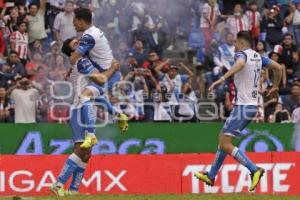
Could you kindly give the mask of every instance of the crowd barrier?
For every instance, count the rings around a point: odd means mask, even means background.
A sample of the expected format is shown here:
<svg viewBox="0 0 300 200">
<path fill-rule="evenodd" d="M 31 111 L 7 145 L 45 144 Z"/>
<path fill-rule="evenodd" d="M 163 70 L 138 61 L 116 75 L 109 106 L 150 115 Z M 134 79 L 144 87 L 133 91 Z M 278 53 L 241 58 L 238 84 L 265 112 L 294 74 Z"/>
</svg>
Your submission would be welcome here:
<svg viewBox="0 0 300 200">
<path fill-rule="evenodd" d="M 121 135 L 116 125 L 112 124 L 97 128 L 97 135 L 99 142 L 93 149 L 93 154 L 102 154 L 165 154 L 188 153 L 213 152 L 217 151 L 218 135 L 223 125 L 222 123 L 130 123 L 129 130 L 125 135 Z M 0 154 L 29 155 L 41 155 L 50 154 L 54 155 L 67 154 L 72 151 L 71 131 L 68 125 L 64 124 L 0 124 Z M 300 136 L 299 125 L 289 124 L 251 124 L 244 132 L 245 136 L 236 141 L 236 145 L 243 151 L 263 152 L 274 151 L 280 152 L 285 151 L 300 151 Z"/>
<path fill-rule="evenodd" d="M 210 164 L 213 160 L 214 154 L 202 154 L 175 154 L 153 155 L 96 155 L 92 157 L 88 165 L 79 191 L 84 194 L 159 194 L 218 193 L 243 193 L 248 192 L 250 182 L 249 173 L 246 168 L 240 165 L 230 157 L 227 158 L 216 179 L 215 186 L 211 187 L 205 185 L 192 176 L 195 171 L 209 170 Z M 44 195 L 50 195 L 48 187 L 54 182 L 67 156 L 68 155 L 50 155 L 30 156 L 2 155 L 0 162 L 0 196 L 17 195 L 27 196 Z M 255 193 L 264 194 L 300 195 L 300 183 L 299 179 L 300 167 L 300 153 L 296 152 L 270 152 L 268 153 L 248 153 L 249 157 L 260 166 L 264 168 L 266 172 L 256 190 Z"/>
</svg>

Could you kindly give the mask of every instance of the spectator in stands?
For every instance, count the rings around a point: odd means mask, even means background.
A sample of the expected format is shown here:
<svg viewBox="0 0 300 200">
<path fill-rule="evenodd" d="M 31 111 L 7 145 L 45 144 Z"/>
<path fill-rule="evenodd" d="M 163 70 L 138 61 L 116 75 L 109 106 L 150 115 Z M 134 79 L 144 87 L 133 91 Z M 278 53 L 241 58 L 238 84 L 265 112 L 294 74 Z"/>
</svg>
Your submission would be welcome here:
<svg viewBox="0 0 300 200">
<path fill-rule="evenodd" d="M 295 123 L 300 123 L 300 107 L 295 109 L 294 110 L 292 114 L 292 122 Z"/>
<path fill-rule="evenodd" d="M 143 44 L 141 40 L 136 40 L 134 43 L 133 47 L 129 49 L 128 62 L 133 68 L 140 67 L 142 67 L 143 62 L 147 59 L 147 52 L 144 48 Z"/>
<path fill-rule="evenodd" d="M 62 81 L 64 80 L 64 76 L 66 72 L 66 69 L 64 65 L 64 57 L 62 55 L 58 55 L 56 58 L 56 65 L 51 67 L 51 70 L 49 70 L 49 78 L 54 81 Z"/>
<path fill-rule="evenodd" d="M 198 109 L 197 104 L 198 100 L 196 95 L 192 87 L 191 82 L 188 82 L 184 84 L 182 88 L 182 93 L 183 94 L 179 95 L 179 104 L 178 113 L 177 120 L 181 122 L 182 121 L 188 121 L 192 122 L 193 121 L 197 121 L 197 115 Z"/>
<path fill-rule="evenodd" d="M 98 1 L 97 10 L 96 12 L 95 8 L 93 13 L 94 15 L 94 24 L 99 27 L 103 27 L 105 31 L 106 35 L 111 42 L 118 41 L 114 39 L 116 38 L 115 37 L 120 35 L 119 22 L 120 17 L 119 15 L 122 8 L 121 3 L 120 1 L 111 0 L 109 1 Z M 96 2 L 92 2 L 92 4 L 94 3 Z M 114 46 L 114 44 L 111 45 Z"/>
<path fill-rule="evenodd" d="M 234 42 L 234 38 L 235 36 L 231 33 L 227 33 L 225 37 L 225 43 L 224 43 L 218 47 L 217 55 L 214 56 L 214 60 L 215 66 L 219 67 L 221 71 L 222 70 L 230 70 L 234 63 L 234 57 L 235 51 Z"/>
<path fill-rule="evenodd" d="M 172 121 L 172 113 L 172 109 L 171 104 L 169 101 L 170 95 L 173 91 L 174 90 L 174 86 L 171 80 L 167 75 L 166 77 L 167 82 L 168 80 L 168 86 L 166 86 L 162 83 L 160 83 L 160 90 L 156 93 L 154 95 L 154 121 Z"/>
<path fill-rule="evenodd" d="M 152 50 L 151 49 L 148 53 L 148 59 L 144 61 L 144 63 L 142 65 L 143 68 L 147 69 L 155 67 L 163 63 L 164 63 L 164 66 L 162 66 L 162 71 L 166 72 L 165 71 L 168 69 L 169 65 L 168 67 L 168 61 L 162 61 L 156 51 Z"/>
<path fill-rule="evenodd" d="M 26 78 L 20 78 L 22 79 L 18 80 L 16 86 L 11 89 L 10 97 L 15 103 L 15 118 L 14 122 L 17 123 L 35 123 L 36 121 L 36 102 L 38 99 L 39 94 L 38 90 L 32 87 L 30 81 Z"/>
<path fill-rule="evenodd" d="M 168 41 L 167 40 L 167 34 L 165 30 L 164 23 L 165 25 L 163 17 L 161 16 L 157 13 L 155 15 L 155 9 L 151 12 L 153 12 L 152 16 L 149 15 L 145 24 L 144 25 L 146 29 L 147 41 L 147 42 L 149 49 L 155 50 L 160 57 L 164 56 L 163 55 L 163 52 L 166 47 Z"/>
<path fill-rule="evenodd" d="M 54 22 L 56 17 L 60 12 L 64 10 L 65 0 L 48 0 L 48 3 L 46 15 L 46 22 L 47 28 L 50 28 L 53 32 L 53 27 L 55 22 Z"/>
<path fill-rule="evenodd" d="M 213 82 L 215 77 L 216 79 L 217 77 L 222 74 L 219 74 L 220 70 L 220 67 L 216 68 L 216 72 L 218 73 L 214 73 L 214 69 L 216 66 L 215 62 L 214 62 L 216 57 L 217 59 L 219 54 L 218 49 L 218 45 L 216 41 L 215 40 L 211 41 L 209 48 L 205 53 L 204 57 L 203 66 L 205 69 L 205 77 L 206 85 L 209 87 Z"/>
<path fill-rule="evenodd" d="M 168 91 L 171 91 L 171 87 L 173 87 L 169 101 L 169 103 L 171 107 L 172 112 L 172 116 L 173 120 L 177 115 L 178 117 L 178 108 L 179 110 L 178 104 L 179 96 L 181 93 L 183 85 L 188 82 L 192 82 L 192 77 L 193 79 L 194 73 L 184 64 L 179 62 L 178 66 L 175 65 L 171 65 L 167 73 L 165 74 L 161 73 L 162 66 L 160 65 L 155 68 L 156 72 L 160 72 L 160 78 L 161 84 L 162 84 L 167 87 Z M 188 74 L 178 74 L 179 68 L 185 71 Z M 170 84 L 170 79 L 172 83 L 172 85 L 170 85 Z"/>
<path fill-rule="evenodd" d="M 44 55 L 43 60 L 44 62 L 50 69 L 54 67 L 55 65 L 56 67 L 56 60 L 57 56 L 61 55 L 60 49 L 59 47 L 59 43 L 56 41 L 52 41 L 50 45 L 51 51 Z"/>
<path fill-rule="evenodd" d="M 275 45 L 273 50 L 269 55 L 270 58 L 276 62 L 280 63 L 282 67 L 283 72 L 282 73 L 282 78 L 279 90 L 280 94 L 285 94 L 287 91 L 287 82 L 286 67 L 282 61 L 282 53 L 283 49 L 281 45 Z M 269 69 L 268 73 L 270 77 L 269 77 L 272 81 L 272 71 L 270 70 Z"/>
<path fill-rule="evenodd" d="M 3 19 L 6 25 L 7 29 L 9 33 L 10 34 L 17 30 L 18 30 L 17 23 L 18 21 L 22 20 L 19 16 L 19 14 L 18 7 L 13 4 L 12 5 L 11 3 L 12 7 L 5 7 L 4 10 L 9 10 L 9 15 L 4 16 Z"/>
<path fill-rule="evenodd" d="M 226 19 L 226 23 L 225 27 L 227 28 L 227 31 L 233 34 L 236 39 L 236 37 L 237 33 L 241 31 L 248 31 L 250 30 L 250 26 L 248 17 L 247 16 L 243 14 L 243 9 L 241 5 L 242 4 L 236 4 L 235 7 L 234 5 L 233 16 L 229 16 L 227 20 Z"/>
<path fill-rule="evenodd" d="M 55 121 L 51 119 L 52 113 L 49 111 L 53 110 L 51 108 L 53 104 L 53 99 L 51 95 L 51 90 L 50 92 L 51 84 L 49 83 L 47 83 L 44 87 L 40 89 L 40 92 L 38 100 L 37 119 L 38 122 L 50 122 Z"/>
<path fill-rule="evenodd" d="M 209 46 L 210 42 L 213 38 L 213 34 L 216 27 L 217 21 L 219 16 L 221 15 L 218 4 L 217 4 L 216 0 L 208 0 L 208 2 L 204 4 L 201 10 L 200 28 L 204 35 L 205 38 L 206 50 Z"/>
<path fill-rule="evenodd" d="M 35 75 L 34 79 L 35 78 L 32 82 L 32 83 L 35 87 L 39 89 L 39 91 L 45 92 L 46 91 L 51 91 L 47 89 L 51 88 L 50 87 L 49 85 L 50 83 L 52 84 L 56 82 L 51 81 L 48 77 L 48 72 L 47 68 L 40 66 L 38 66 Z"/>
<path fill-rule="evenodd" d="M 292 64 L 294 71 L 294 75 L 293 73 L 294 80 L 296 77 L 299 81 L 300 79 L 300 49 L 296 50 L 298 51 L 292 53 Z M 290 81 L 289 84 L 291 84 Z"/>
<path fill-rule="evenodd" d="M 5 88 L 8 89 L 11 85 L 12 82 L 14 78 L 14 74 L 13 76 L 10 72 L 10 66 L 6 63 L 4 63 L 0 65 L 0 86 Z"/>
<path fill-rule="evenodd" d="M 27 63 L 25 67 L 28 77 L 31 81 L 35 80 L 35 76 L 39 67 L 44 67 L 46 70 L 47 66 L 47 65 L 44 64 L 42 59 L 42 55 L 38 52 L 36 52 L 33 54 L 33 58 L 30 60 L 31 61 Z"/>
<path fill-rule="evenodd" d="M 29 52 L 30 54 L 30 58 L 32 58 L 34 53 L 37 52 L 43 55 L 44 55 L 44 49 L 42 44 L 40 40 L 35 40 L 33 43 L 32 47 L 28 50 L 30 50 Z"/>
<path fill-rule="evenodd" d="M 149 92 L 147 84 L 144 76 L 144 72 L 145 70 L 141 68 L 138 68 L 131 72 L 125 77 L 125 81 L 129 81 L 129 82 L 133 83 L 133 88 L 128 88 L 125 90 L 126 94 L 129 98 L 128 101 L 132 104 L 135 109 L 135 117 L 134 115 L 135 120 L 139 120 L 144 119 L 144 96 L 148 94 Z"/>
<path fill-rule="evenodd" d="M 79 7 L 86 8 L 91 8 L 91 0 L 75 0 L 75 4 Z M 112 0 L 110 1 L 114 1 L 116 0 Z"/>
<path fill-rule="evenodd" d="M 290 112 L 288 113 L 293 113 L 294 109 L 298 108 L 299 106 L 300 108 L 300 85 L 296 83 L 295 82 L 292 86 L 291 90 L 291 94 L 287 95 L 287 96 L 284 102 L 285 108 Z"/>
<path fill-rule="evenodd" d="M 131 3 L 131 8 L 133 12 L 132 26 L 131 29 L 133 31 L 137 30 L 140 25 L 143 25 L 145 16 L 145 7 L 146 7 L 144 3 L 142 2 L 136 2 L 136 1 Z"/>
<path fill-rule="evenodd" d="M 291 114 L 285 109 L 283 107 L 282 103 L 278 102 L 275 108 L 275 112 L 271 115 L 270 115 L 269 119 L 270 117 L 270 122 L 272 123 L 276 122 L 274 123 L 288 123 L 292 122 Z"/>
<path fill-rule="evenodd" d="M 62 44 L 62 42 L 69 38 L 78 36 L 77 35 L 77 33 L 73 24 L 74 12 L 74 2 L 71 0 L 66 0 L 65 3 L 64 12 L 59 13 L 55 18 L 53 29 L 54 29 L 54 35 L 55 40 Z"/>
<path fill-rule="evenodd" d="M 293 33 L 294 33 L 295 41 L 297 45 L 300 45 L 300 1 L 298 0 L 292 0 L 291 13 L 287 16 L 285 20 L 286 22 L 287 23 L 292 25 Z"/>
<path fill-rule="evenodd" d="M 275 112 L 275 108 L 277 104 L 278 100 L 278 96 L 275 94 L 271 94 L 269 95 L 268 96 L 269 92 L 273 86 L 272 82 L 268 81 L 267 84 L 265 91 L 263 93 L 264 110 L 265 120 L 266 122 L 270 122 L 270 115 L 271 115 Z"/>
<path fill-rule="evenodd" d="M 259 81 L 258 96 L 258 112 L 255 119 L 256 122 L 264 122 L 265 120 L 264 102 L 265 98 L 266 100 L 267 88 L 272 84 L 270 80 L 269 79 L 268 73 L 268 69 L 262 68 Z"/>
<path fill-rule="evenodd" d="M 258 10 L 257 2 L 253 1 L 249 3 L 249 9 L 250 10 L 246 11 L 246 16 L 248 17 L 249 25 L 250 26 L 249 29 L 251 31 L 253 38 L 255 42 L 255 45 L 258 42 L 260 33 L 260 26 L 261 16 Z"/>
<path fill-rule="evenodd" d="M 22 76 L 22 77 L 26 76 L 26 73 L 24 65 L 20 62 L 20 60 L 18 56 L 18 53 L 14 51 L 11 51 L 7 60 L 8 65 L 10 66 L 9 73 L 11 74 L 11 78 L 13 78 L 17 76 Z"/>
<path fill-rule="evenodd" d="M 5 24 L 1 19 L 0 22 L 0 63 L 3 63 L 4 61 L 4 56 L 6 48 L 6 44 L 4 36 L 5 30 Z"/>
<path fill-rule="evenodd" d="M 283 38 L 283 42 L 282 47 L 283 47 L 282 54 L 282 61 L 285 66 L 286 70 L 287 80 L 290 82 L 292 82 L 293 78 L 294 78 L 295 68 L 293 61 L 293 53 L 296 52 L 297 52 L 297 46 L 293 44 L 293 35 L 289 33 L 286 33 Z"/>
<path fill-rule="evenodd" d="M 274 46 L 281 43 L 282 39 L 282 32 L 283 24 L 283 20 L 280 16 L 280 10 L 279 6 L 275 5 L 273 5 L 273 6 L 269 11 L 268 9 L 267 15 L 263 17 L 261 27 L 262 25 L 262 31 L 265 32 L 266 32 L 266 41 L 269 46 L 267 47 L 268 51 L 269 49 L 273 49 Z"/>
<path fill-rule="evenodd" d="M 6 95 L 6 89 L 4 87 L 0 86 L 0 122 L 7 122 L 9 121 L 10 111 L 9 107 L 9 103 L 8 99 Z"/>
<path fill-rule="evenodd" d="M 156 78 L 155 71 L 152 66 L 150 69 L 145 69 L 144 71 L 144 75 L 148 90 L 148 94 L 145 95 L 144 102 L 144 112 L 145 120 L 148 121 L 153 121 L 154 119 L 154 100 L 153 98 L 154 94 L 158 92 L 158 94 L 161 90 L 159 83 Z"/>
<path fill-rule="evenodd" d="M 10 44 L 11 50 L 15 51 L 18 53 L 21 63 L 25 66 L 27 62 L 28 50 L 29 49 L 28 44 L 28 35 L 26 31 L 27 31 L 27 26 L 26 22 L 22 21 L 18 21 L 17 24 L 18 30 L 12 33 L 10 37 Z"/>
<path fill-rule="evenodd" d="M 31 44 L 36 40 L 41 40 L 46 39 L 47 35 L 45 28 L 45 18 L 46 0 L 40 0 L 40 4 L 35 3 L 31 3 L 29 6 L 29 14 L 26 19 L 27 20 L 29 24 L 28 27 L 29 43 L 31 43 Z"/>
<path fill-rule="evenodd" d="M 260 55 L 264 57 L 268 57 L 268 51 L 267 53 L 266 43 L 263 41 L 258 41 L 256 45 L 256 50 Z"/>
</svg>

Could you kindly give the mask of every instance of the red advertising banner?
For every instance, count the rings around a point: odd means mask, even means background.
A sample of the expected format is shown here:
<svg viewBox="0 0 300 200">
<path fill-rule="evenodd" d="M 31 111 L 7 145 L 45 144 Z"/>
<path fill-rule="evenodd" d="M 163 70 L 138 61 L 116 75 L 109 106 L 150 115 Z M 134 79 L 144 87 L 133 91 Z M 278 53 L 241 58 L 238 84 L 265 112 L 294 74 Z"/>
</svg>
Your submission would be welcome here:
<svg viewBox="0 0 300 200">
<path fill-rule="evenodd" d="M 93 194 L 148 194 L 171 193 L 177 194 L 190 193 L 225 193 L 248 192 L 248 188 L 250 184 L 250 179 L 248 170 L 229 157 L 226 160 L 217 177 L 215 186 L 212 187 L 206 186 L 193 177 L 193 172 L 209 170 L 210 165 L 214 158 L 214 154 L 178 154 L 176 155 L 131 155 L 93 156 L 88 166 L 80 189 L 80 193 Z M 21 156 L 5 155 L 0 157 L 0 196 L 15 195 L 46 195 L 50 194 L 48 188 L 55 180 L 67 156 Z M 300 153 L 292 152 L 286 152 L 282 153 L 248 153 L 250 158 L 266 170 L 265 176 L 261 180 L 261 181 L 255 193 L 300 195 Z"/>
</svg>

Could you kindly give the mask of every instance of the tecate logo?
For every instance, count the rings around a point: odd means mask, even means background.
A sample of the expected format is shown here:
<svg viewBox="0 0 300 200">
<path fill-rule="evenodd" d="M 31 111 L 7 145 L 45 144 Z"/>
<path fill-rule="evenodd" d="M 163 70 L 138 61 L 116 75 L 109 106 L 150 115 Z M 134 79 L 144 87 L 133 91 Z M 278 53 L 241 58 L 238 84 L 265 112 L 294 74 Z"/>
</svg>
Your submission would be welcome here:
<svg viewBox="0 0 300 200">
<path fill-rule="evenodd" d="M 194 172 L 201 171 L 209 171 L 212 165 L 187 165 L 183 171 L 182 176 L 190 179 L 191 183 L 191 193 L 225 193 L 242 192 L 245 188 L 249 189 L 251 182 L 248 169 L 243 166 L 239 164 L 225 164 L 220 170 L 216 178 L 216 182 L 215 186 L 211 187 L 204 184 L 194 177 Z M 266 170 L 265 174 L 262 178 L 260 182 L 259 187 L 261 192 L 272 192 L 281 193 L 288 192 L 291 186 L 287 182 L 288 174 L 292 167 L 295 167 L 295 163 L 261 163 L 257 165 Z M 217 183 L 220 182 L 220 184 Z"/>
</svg>

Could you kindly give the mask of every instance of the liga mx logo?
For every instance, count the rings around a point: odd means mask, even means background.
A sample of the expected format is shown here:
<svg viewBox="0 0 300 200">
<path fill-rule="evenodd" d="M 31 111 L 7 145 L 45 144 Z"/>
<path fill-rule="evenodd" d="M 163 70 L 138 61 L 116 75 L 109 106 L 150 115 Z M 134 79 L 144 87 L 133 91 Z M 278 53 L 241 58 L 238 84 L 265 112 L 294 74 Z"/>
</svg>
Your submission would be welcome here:
<svg viewBox="0 0 300 200">
<path fill-rule="evenodd" d="M 239 147 L 239 149 L 243 151 L 249 151 L 249 147 L 253 152 L 267 152 L 272 151 L 283 152 L 284 150 L 284 146 L 280 140 L 275 136 L 271 134 L 267 131 L 252 131 L 248 129 L 244 129 L 246 130 L 243 130 L 243 135 L 248 135 L 240 142 Z"/>
</svg>

